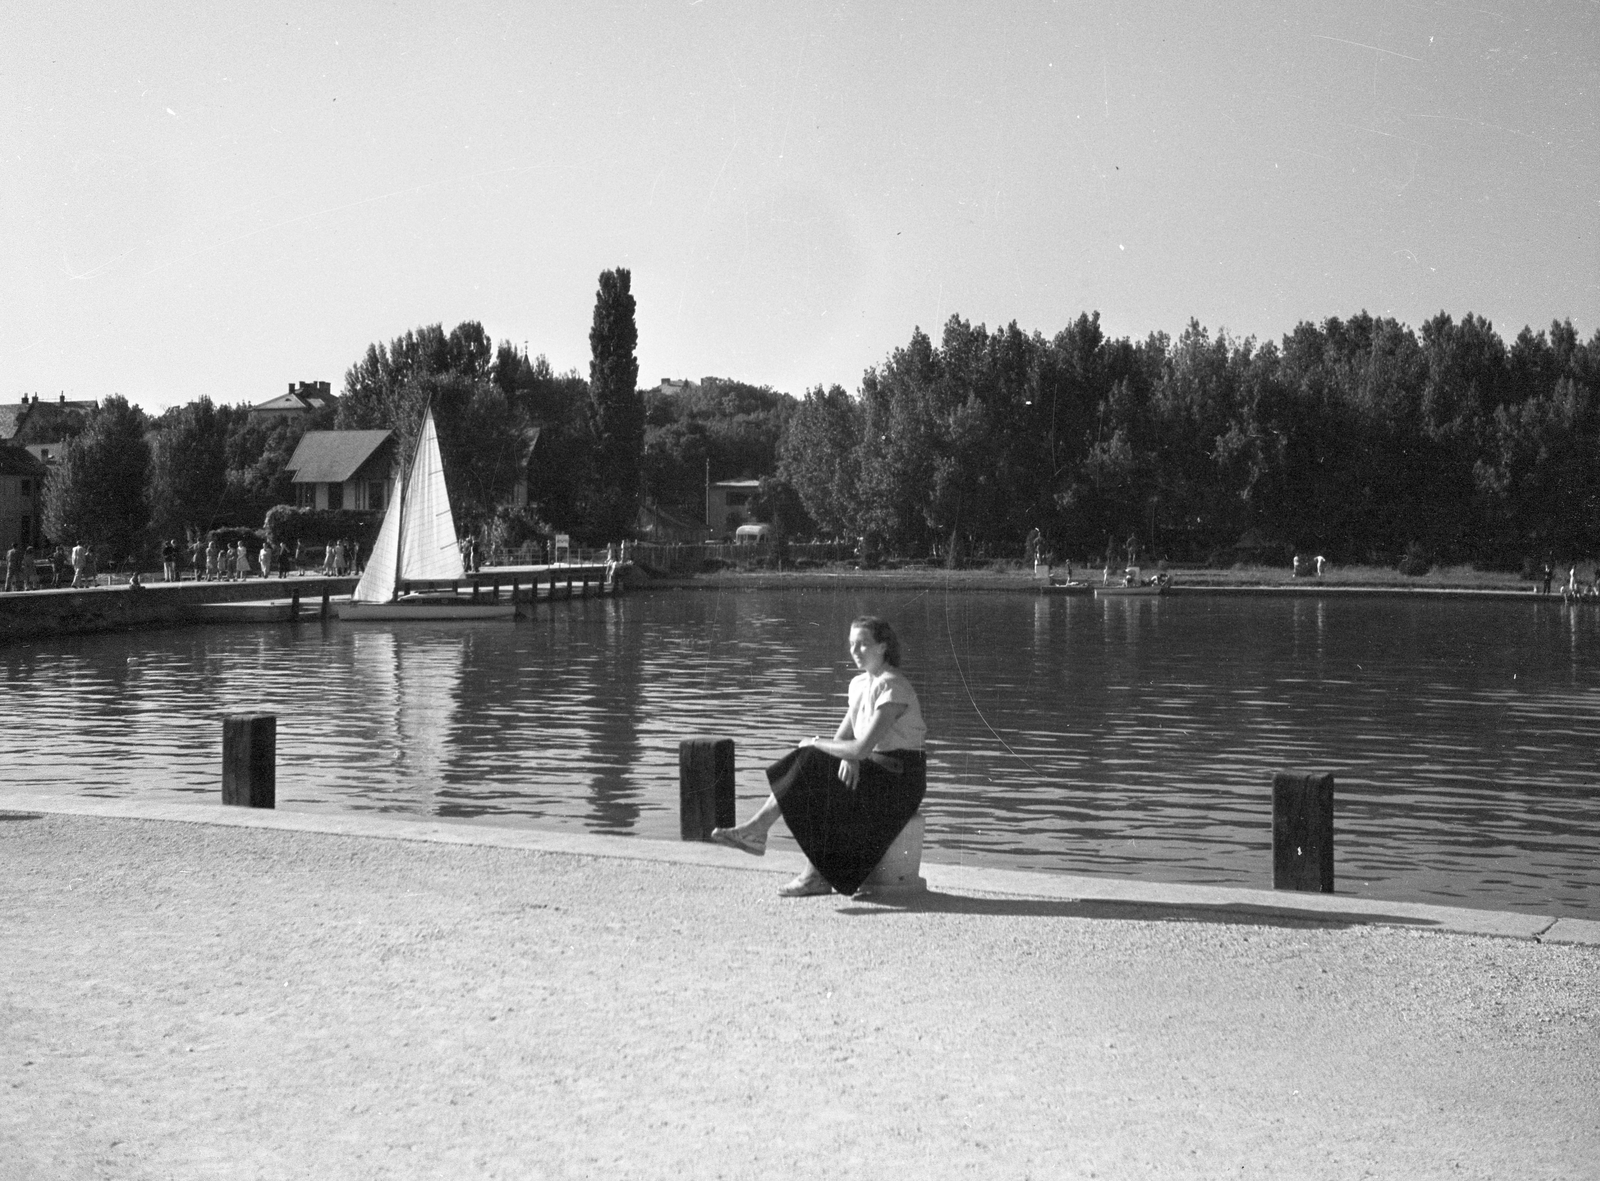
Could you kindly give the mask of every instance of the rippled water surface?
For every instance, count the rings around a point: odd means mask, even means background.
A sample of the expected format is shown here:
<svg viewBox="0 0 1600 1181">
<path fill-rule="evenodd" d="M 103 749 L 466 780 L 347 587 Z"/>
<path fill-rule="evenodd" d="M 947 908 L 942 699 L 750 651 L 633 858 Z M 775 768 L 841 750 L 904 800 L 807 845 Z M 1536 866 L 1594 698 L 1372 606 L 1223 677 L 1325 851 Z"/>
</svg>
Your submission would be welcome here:
<svg viewBox="0 0 1600 1181">
<path fill-rule="evenodd" d="M 1004 593 L 788 591 L 657 593 L 546 606 L 521 623 L 261 625 L 76 638 L 0 648 L 0 778 L 24 790 L 115 796 L 219 795 L 221 715 L 254 708 L 279 714 L 278 806 L 296 810 L 383 810 L 664 838 L 677 837 L 677 740 L 696 733 L 735 737 L 742 813 L 766 792 L 761 768 L 801 736 L 834 728 L 850 674 L 843 643 L 849 618 L 870 608 L 895 621 L 930 724 L 929 858 L 1193 882 L 1270 885 L 1270 778 L 1277 769 L 1329 770 L 1336 776 L 1337 882 L 1340 892 L 1600 917 L 1600 673 L 1600 610 L 1539 603 L 1196 597 L 1101 601 Z"/>
</svg>

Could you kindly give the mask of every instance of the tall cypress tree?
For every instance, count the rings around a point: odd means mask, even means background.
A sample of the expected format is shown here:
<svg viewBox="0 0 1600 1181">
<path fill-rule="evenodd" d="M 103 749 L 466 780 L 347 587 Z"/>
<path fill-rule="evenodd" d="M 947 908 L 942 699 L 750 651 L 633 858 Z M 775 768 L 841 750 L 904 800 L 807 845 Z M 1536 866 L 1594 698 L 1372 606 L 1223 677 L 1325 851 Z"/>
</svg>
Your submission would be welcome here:
<svg viewBox="0 0 1600 1181">
<path fill-rule="evenodd" d="M 630 536 L 635 530 L 638 512 L 645 418 L 643 397 L 637 388 L 635 301 L 631 294 L 631 271 L 621 268 L 601 273 L 590 336 L 592 358 L 590 370 L 591 422 L 596 444 L 595 482 L 589 515 L 594 541 L 608 541 Z"/>
</svg>

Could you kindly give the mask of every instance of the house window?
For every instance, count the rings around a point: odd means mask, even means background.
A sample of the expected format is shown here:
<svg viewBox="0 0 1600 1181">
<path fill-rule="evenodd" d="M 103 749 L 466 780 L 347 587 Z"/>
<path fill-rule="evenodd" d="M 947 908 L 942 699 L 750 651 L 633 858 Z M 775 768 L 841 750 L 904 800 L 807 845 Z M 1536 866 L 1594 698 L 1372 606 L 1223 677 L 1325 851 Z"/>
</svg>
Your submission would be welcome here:
<svg viewBox="0 0 1600 1181">
<path fill-rule="evenodd" d="M 22 479 L 20 482 L 20 495 L 27 498 L 31 493 L 31 483 L 29 479 Z"/>
<path fill-rule="evenodd" d="M 384 503 L 385 483 L 382 479 L 368 482 L 367 491 L 367 509 L 372 510 L 381 510 L 385 507 Z"/>
<path fill-rule="evenodd" d="M 344 498 L 344 485 L 340 483 L 328 483 L 327 488 L 327 508 L 331 511 L 343 510 Z"/>
<path fill-rule="evenodd" d="M 315 484 L 297 484 L 295 486 L 297 494 L 297 505 L 301 508 L 315 508 Z"/>
</svg>

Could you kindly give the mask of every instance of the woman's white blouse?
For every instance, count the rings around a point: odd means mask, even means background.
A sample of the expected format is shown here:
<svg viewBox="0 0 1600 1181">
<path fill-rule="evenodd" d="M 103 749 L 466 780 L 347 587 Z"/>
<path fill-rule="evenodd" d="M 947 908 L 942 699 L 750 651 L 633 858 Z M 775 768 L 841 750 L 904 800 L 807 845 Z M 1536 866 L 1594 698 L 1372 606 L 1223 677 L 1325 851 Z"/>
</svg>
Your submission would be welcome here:
<svg viewBox="0 0 1600 1181">
<path fill-rule="evenodd" d="M 906 709 L 875 748 L 879 751 L 910 750 L 923 750 L 926 728 L 917 696 L 909 681 L 894 668 L 889 667 L 876 677 L 864 672 L 856 676 L 850 683 L 848 713 L 853 737 L 868 733 L 874 713 L 886 702 L 906 705 Z"/>
</svg>

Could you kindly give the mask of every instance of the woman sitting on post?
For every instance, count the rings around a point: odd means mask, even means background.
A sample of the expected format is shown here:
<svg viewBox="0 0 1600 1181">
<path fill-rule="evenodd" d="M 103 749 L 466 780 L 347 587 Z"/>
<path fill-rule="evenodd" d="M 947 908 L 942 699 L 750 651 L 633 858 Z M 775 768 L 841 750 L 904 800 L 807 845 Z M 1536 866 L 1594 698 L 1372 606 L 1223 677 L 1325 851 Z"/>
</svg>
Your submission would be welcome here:
<svg viewBox="0 0 1600 1181">
<path fill-rule="evenodd" d="M 852 622 L 847 643 L 851 659 L 861 671 L 850 683 L 848 709 L 833 739 L 811 738 L 766 770 L 772 793 L 755 815 L 736 827 L 713 829 L 711 839 L 756 855 L 764 855 L 768 831 L 781 815 L 810 863 L 804 872 L 778 890 L 784 897 L 857 892 L 919 808 L 925 790 L 926 762 L 923 747 L 926 728 L 915 691 L 899 670 L 900 644 L 891 626 L 882 619 L 865 615 Z"/>
</svg>

